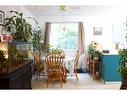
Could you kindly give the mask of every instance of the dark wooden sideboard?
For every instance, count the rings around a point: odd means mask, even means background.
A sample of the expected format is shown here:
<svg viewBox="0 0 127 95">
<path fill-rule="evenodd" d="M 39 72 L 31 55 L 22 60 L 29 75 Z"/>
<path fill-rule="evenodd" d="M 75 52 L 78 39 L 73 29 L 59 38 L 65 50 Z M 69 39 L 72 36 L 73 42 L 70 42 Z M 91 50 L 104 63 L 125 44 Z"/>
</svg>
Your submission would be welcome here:
<svg viewBox="0 0 127 95">
<path fill-rule="evenodd" d="M 21 64 L 8 72 L 9 73 L 2 74 L 1 72 L 0 77 L 0 89 L 31 89 L 31 77 L 32 79 L 31 64 L 33 62 L 28 61 L 30 62 L 26 62 L 22 64 Z"/>
</svg>

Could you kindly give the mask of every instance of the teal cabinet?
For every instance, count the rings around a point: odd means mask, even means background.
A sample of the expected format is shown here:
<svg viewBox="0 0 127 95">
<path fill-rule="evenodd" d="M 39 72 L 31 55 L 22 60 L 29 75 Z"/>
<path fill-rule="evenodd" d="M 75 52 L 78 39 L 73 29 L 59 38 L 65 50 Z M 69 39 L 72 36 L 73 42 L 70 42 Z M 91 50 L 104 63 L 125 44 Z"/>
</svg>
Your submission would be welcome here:
<svg viewBox="0 0 127 95">
<path fill-rule="evenodd" d="M 101 65 L 100 63 L 101 67 L 101 76 L 105 83 L 106 82 L 120 82 L 121 81 L 121 77 L 117 70 L 119 63 L 120 59 L 119 61 L 119 56 L 117 55 L 102 55 L 101 58 Z"/>
</svg>

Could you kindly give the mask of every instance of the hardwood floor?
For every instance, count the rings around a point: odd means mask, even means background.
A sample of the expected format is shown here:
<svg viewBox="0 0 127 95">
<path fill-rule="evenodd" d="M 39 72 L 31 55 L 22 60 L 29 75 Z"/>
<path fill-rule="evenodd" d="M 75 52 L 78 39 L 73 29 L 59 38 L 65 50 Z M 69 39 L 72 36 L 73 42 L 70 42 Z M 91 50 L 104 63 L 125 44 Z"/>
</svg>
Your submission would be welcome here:
<svg viewBox="0 0 127 95">
<path fill-rule="evenodd" d="M 114 90 L 112 89 L 117 90 L 121 89 L 120 88 L 121 83 L 110 83 L 104 84 L 102 81 L 98 80 L 94 80 L 86 73 L 78 73 L 79 82 L 78 80 L 78 83 L 75 76 L 70 77 L 72 76 L 68 76 L 67 79 L 67 83 L 63 83 L 63 87 L 61 89 L 60 83 L 56 81 L 54 82 L 49 83 L 49 87 L 47 89 L 47 81 L 45 76 L 41 76 L 41 77 L 36 80 L 38 81 L 36 81 L 34 76 L 32 79 L 32 89 L 40 89 L 53 90 L 51 89 L 55 90 L 59 90 L 58 89 L 62 90 L 81 89 L 82 91 L 82 89 L 86 90 L 84 89 L 88 90 L 86 89 L 95 90 L 99 90 L 103 89 L 108 90 Z"/>
</svg>

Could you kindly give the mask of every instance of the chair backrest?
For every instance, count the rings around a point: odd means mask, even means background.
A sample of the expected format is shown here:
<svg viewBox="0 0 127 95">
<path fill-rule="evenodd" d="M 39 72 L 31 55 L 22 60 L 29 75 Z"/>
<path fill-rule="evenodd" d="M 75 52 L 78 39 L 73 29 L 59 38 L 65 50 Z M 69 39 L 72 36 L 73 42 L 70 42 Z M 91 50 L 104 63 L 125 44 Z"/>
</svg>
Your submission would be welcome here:
<svg viewBox="0 0 127 95">
<path fill-rule="evenodd" d="M 77 66 L 78 65 L 78 61 L 80 56 L 79 52 L 76 52 L 76 55 L 74 60 L 74 64 Z"/>
<path fill-rule="evenodd" d="M 60 53 L 61 57 L 65 58 L 65 53 L 62 49 Z"/>
<path fill-rule="evenodd" d="M 59 72 L 63 65 L 63 58 L 59 55 L 61 54 L 55 53 L 51 53 L 49 54 L 45 57 L 45 61 L 47 69 L 48 74 L 49 73 L 54 71 Z"/>
<path fill-rule="evenodd" d="M 41 64 L 41 61 L 40 56 L 37 52 L 35 53 L 34 54 L 35 66 L 37 66 Z"/>
</svg>

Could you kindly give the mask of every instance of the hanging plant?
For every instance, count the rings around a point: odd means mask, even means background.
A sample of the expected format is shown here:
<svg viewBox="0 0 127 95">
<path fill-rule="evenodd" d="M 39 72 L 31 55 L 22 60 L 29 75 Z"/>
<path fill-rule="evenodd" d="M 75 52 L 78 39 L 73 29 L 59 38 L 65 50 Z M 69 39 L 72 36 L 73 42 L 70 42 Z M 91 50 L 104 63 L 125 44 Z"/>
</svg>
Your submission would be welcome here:
<svg viewBox="0 0 127 95">
<path fill-rule="evenodd" d="M 31 39 L 32 35 L 32 30 L 31 26 L 25 19 L 24 17 L 23 19 L 23 13 L 20 13 L 16 11 L 10 11 L 11 14 L 14 14 L 12 16 L 5 19 L 5 28 L 8 33 L 9 31 L 11 35 L 13 40 L 16 41 L 21 41 L 25 42 Z"/>
</svg>

